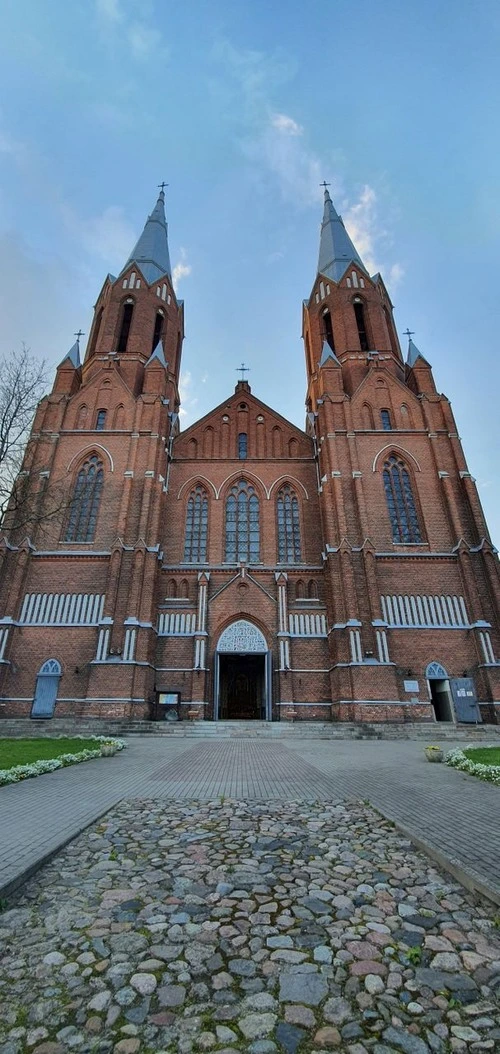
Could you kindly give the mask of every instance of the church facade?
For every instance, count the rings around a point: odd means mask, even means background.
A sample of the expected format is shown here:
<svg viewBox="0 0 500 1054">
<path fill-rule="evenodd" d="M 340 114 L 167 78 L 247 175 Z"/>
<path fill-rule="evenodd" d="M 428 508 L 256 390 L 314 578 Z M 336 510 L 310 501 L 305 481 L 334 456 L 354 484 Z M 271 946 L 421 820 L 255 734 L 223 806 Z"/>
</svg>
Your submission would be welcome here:
<svg viewBox="0 0 500 1054">
<path fill-rule="evenodd" d="M 498 562 L 447 398 L 436 390 L 431 367 L 411 340 L 404 361 L 383 277 L 369 275 L 326 191 L 318 267 L 310 296 L 302 306 L 307 381 L 305 430 L 299 429 L 256 396 L 245 379 L 211 412 L 182 432 L 179 427 L 179 383 L 185 310 L 172 285 L 163 191 L 118 279 L 108 274 L 98 298 L 84 362 L 75 344 L 58 368 L 53 388 L 38 408 L 22 473 L 40 508 L 39 522 L 27 530 L 20 523 L 0 538 L 0 716 L 203 719 L 207 720 L 500 721 L 500 647 Z M 69 498 L 59 516 L 44 516 L 44 507 L 62 485 Z"/>
</svg>

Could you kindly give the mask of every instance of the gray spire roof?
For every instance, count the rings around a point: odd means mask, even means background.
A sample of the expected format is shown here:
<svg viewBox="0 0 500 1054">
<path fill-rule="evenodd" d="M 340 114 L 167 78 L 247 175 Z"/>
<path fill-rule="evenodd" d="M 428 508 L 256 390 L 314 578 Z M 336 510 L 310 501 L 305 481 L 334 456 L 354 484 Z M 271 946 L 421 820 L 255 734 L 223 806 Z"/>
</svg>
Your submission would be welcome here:
<svg viewBox="0 0 500 1054">
<path fill-rule="evenodd" d="M 335 365 L 340 366 L 340 362 L 328 343 L 324 340 L 323 344 L 321 358 L 319 364 L 320 368 L 326 365 L 329 359 L 331 359 Z"/>
<path fill-rule="evenodd" d="M 167 363 L 165 359 L 164 351 L 161 339 L 156 346 L 149 359 L 146 364 L 146 368 L 154 362 L 159 361 L 162 366 L 166 368 L 167 367 Z"/>
<path fill-rule="evenodd" d="M 410 367 L 414 367 L 415 363 L 418 358 L 422 359 L 425 364 L 430 365 L 428 362 L 411 339 L 409 338 L 408 352 L 407 357 L 407 363 Z"/>
<path fill-rule="evenodd" d="M 60 364 L 61 365 L 69 359 L 72 365 L 76 370 L 81 366 L 80 356 L 79 341 L 77 340 L 70 349 Z"/>
<path fill-rule="evenodd" d="M 168 245 L 168 230 L 164 207 L 165 197 L 162 189 L 153 211 L 147 220 L 144 229 L 135 246 L 121 273 L 133 263 L 137 264 L 146 280 L 150 284 L 166 275 L 171 276 L 171 270 Z"/>
<path fill-rule="evenodd" d="M 337 213 L 327 189 L 325 189 L 325 197 L 323 221 L 321 230 L 318 266 L 318 272 L 337 282 L 342 278 L 349 264 L 354 261 L 367 273 L 366 269 L 347 232 L 341 217 Z"/>
</svg>

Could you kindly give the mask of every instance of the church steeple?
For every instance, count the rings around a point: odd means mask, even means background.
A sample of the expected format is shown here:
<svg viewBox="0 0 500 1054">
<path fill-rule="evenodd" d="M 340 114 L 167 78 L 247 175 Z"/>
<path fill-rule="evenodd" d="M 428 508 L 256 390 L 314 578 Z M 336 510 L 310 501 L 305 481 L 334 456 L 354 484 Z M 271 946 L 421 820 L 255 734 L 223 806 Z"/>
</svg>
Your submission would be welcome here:
<svg viewBox="0 0 500 1054">
<path fill-rule="evenodd" d="M 330 278 L 335 282 L 339 282 L 343 276 L 349 264 L 354 261 L 367 273 L 366 269 L 347 232 L 342 219 L 336 211 L 327 188 L 325 186 L 324 211 L 321 232 L 318 265 L 318 273 Z"/>
<path fill-rule="evenodd" d="M 155 208 L 148 218 L 142 233 L 137 242 L 121 273 L 123 273 L 133 262 L 137 265 L 149 285 L 166 275 L 171 277 L 171 269 L 168 244 L 168 228 L 166 220 L 164 207 L 165 199 L 164 191 L 162 186 Z"/>
</svg>

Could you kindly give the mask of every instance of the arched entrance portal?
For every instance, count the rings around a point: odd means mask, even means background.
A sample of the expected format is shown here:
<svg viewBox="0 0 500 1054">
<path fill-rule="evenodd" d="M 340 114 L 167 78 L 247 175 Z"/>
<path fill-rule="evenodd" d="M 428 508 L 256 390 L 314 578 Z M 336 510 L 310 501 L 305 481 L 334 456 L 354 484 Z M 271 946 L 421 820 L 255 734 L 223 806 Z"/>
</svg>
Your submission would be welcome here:
<svg viewBox="0 0 500 1054">
<path fill-rule="evenodd" d="M 454 722 L 454 717 L 449 678 L 446 670 L 438 661 L 433 661 L 427 666 L 426 675 L 428 681 L 430 694 L 436 721 Z"/>
<path fill-rule="evenodd" d="M 271 720 L 272 709 L 271 690 L 272 676 L 271 654 L 264 635 L 254 624 L 245 619 L 241 619 L 234 622 L 224 630 L 219 639 L 215 655 L 215 688 L 214 713 L 215 719 L 230 720 Z"/>
</svg>

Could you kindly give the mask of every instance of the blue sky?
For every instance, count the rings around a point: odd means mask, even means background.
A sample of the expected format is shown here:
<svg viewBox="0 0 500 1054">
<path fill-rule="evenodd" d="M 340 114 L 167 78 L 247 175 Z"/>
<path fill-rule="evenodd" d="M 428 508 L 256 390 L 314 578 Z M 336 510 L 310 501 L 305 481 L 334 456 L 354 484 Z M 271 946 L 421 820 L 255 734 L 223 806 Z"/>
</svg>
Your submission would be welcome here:
<svg viewBox="0 0 500 1054">
<path fill-rule="evenodd" d="M 497 482 L 500 302 L 495 284 L 500 242 L 498 115 L 500 111 L 500 9 L 496 0 L 407 0 L 309 1 L 135 0 L 3 0 L 0 45 L 0 354 L 26 343 L 53 366 L 63 357 L 80 325 L 88 334 L 92 307 L 106 272 L 119 272 L 155 202 L 157 183 L 166 179 L 171 256 L 186 311 L 183 381 L 185 424 L 204 414 L 234 389 L 237 364 L 246 360 L 254 393 L 303 426 L 305 377 L 300 331 L 302 298 L 309 296 L 315 273 L 322 206 L 320 180 L 329 179 L 333 197 L 366 264 L 382 271 L 394 302 L 399 330 L 414 329 L 416 344 L 432 364 L 438 389 L 450 397 L 495 541 L 500 543 L 500 501 Z"/>
</svg>

